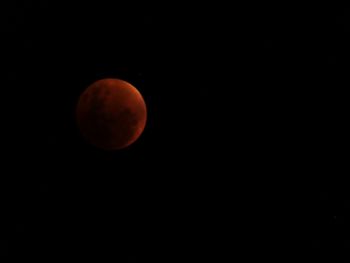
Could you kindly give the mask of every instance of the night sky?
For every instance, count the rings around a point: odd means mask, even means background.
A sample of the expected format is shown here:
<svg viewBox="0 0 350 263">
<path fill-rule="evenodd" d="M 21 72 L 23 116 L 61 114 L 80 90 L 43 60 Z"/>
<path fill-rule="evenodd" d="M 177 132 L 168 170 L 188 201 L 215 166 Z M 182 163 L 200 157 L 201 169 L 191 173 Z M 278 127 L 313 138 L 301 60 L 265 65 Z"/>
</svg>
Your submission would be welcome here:
<svg viewBox="0 0 350 263">
<path fill-rule="evenodd" d="M 9 1 L 0 5 L 1 128 L 2 138 L 0 257 L 22 260 L 91 260 L 99 262 L 228 262 L 234 260 L 266 260 L 305 259 L 309 262 L 348 262 L 350 245 L 350 208 L 348 156 L 348 104 L 350 44 L 350 9 L 329 6 L 221 5 L 217 2 L 193 5 L 167 2 L 155 4 L 126 1 L 97 1 L 65 4 L 57 1 Z M 148 107 L 148 119 L 144 133 L 133 145 L 121 151 L 105 152 L 86 143 L 79 134 L 75 120 L 75 109 L 79 96 L 92 82 L 103 78 L 118 78 L 128 81 L 142 93 Z"/>
</svg>

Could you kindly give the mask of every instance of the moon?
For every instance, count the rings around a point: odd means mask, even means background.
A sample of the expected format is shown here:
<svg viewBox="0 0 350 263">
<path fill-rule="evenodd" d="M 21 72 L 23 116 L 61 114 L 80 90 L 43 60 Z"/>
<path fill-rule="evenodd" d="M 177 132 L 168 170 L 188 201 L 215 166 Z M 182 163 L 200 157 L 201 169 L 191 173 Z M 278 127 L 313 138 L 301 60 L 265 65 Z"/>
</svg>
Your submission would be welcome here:
<svg viewBox="0 0 350 263">
<path fill-rule="evenodd" d="M 80 131 L 85 140 L 96 147 L 106 150 L 118 150 L 127 147 L 135 142 L 140 136 L 144 130 L 147 118 L 147 111 L 145 102 L 140 92 L 134 86 L 127 82 L 119 79 L 113 79 L 112 78 L 99 80 L 91 84 L 81 95 L 77 103 L 76 114 L 77 124 Z"/>
</svg>

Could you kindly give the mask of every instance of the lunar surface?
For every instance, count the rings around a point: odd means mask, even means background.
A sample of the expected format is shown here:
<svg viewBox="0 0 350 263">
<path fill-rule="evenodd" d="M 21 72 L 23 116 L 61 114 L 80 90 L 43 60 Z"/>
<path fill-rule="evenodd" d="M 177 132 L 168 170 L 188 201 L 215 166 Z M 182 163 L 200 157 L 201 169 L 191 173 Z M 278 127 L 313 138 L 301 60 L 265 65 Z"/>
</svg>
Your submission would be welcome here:
<svg viewBox="0 0 350 263">
<path fill-rule="evenodd" d="M 115 150 L 124 148 L 135 142 L 140 136 L 145 128 L 147 116 L 147 111 L 145 102 L 139 91 L 129 83 L 118 79 L 103 79 L 97 81 L 92 84 L 82 93 L 78 102 L 76 111 L 77 123 L 80 131 L 85 140 L 97 147 L 107 150 Z"/>
</svg>

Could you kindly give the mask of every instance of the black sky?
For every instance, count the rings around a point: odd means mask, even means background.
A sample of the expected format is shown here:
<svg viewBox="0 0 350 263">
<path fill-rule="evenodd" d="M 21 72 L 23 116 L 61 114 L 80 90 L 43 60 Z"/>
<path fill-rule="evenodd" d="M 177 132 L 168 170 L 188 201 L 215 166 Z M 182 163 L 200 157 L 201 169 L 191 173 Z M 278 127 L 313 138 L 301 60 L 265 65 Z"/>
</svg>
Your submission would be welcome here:
<svg viewBox="0 0 350 263">
<path fill-rule="evenodd" d="M 223 258 L 240 258 L 242 253 L 248 257 L 285 259 L 307 253 L 310 259 L 346 259 L 345 251 L 349 244 L 349 198 L 347 178 L 349 54 L 350 37 L 349 10 L 341 7 L 315 6 L 311 7 L 222 5 L 214 3 L 192 5 L 176 3 L 155 4 L 117 1 L 96 1 L 92 3 L 70 3 L 35 1 L 1 3 L 0 28 L 1 35 L 2 125 L 3 172 L 1 177 L 2 201 L 1 256 L 19 259 L 92 259 L 102 261 L 111 258 L 118 262 L 193 262 Z M 105 77 L 121 78 L 135 85 L 144 96 L 148 109 L 148 122 L 144 133 L 138 141 L 128 149 L 116 152 L 104 152 L 87 145 L 81 138 L 76 128 L 74 113 L 78 97 L 90 83 Z"/>
</svg>

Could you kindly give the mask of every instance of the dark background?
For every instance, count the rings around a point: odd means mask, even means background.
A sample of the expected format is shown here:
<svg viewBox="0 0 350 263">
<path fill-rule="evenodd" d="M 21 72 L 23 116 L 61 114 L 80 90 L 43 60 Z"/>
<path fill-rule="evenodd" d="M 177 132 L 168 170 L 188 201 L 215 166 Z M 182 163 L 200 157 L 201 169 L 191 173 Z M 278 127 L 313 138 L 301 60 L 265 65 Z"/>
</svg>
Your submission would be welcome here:
<svg viewBox="0 0 350 263">
<path fill-rule="evenodd" d="M 319 260 L 345 262 L 350 244 L 349 234 L 348 139 L 348 85 L 350 30 L 350 10 L 342 7 L 318 6 L 235 5 L 162 3 L 158 4 L 116 1 L 100 1 L 69 4 L 51 1 L 8 1 L 0 5 L 1 59 L 1 118 L 2 147 L 0 256 L 15 259 L 32 259 L 48 261 L 68 258 L 123 262 L 187 262 L 227 260 L 243 258 L 274 259 L 305 258 L 312 262 Z M 74 112 L 79 95 L 92 82 L 105 77 L 121 78 L 135 85 L 144 96 L 148 109 L 148 121 L 144 133 L 136 143 L 127 149 L 116 152 L 105 152 L 87 145 L 81 138 L 75 125 Z"/>
</svg>

